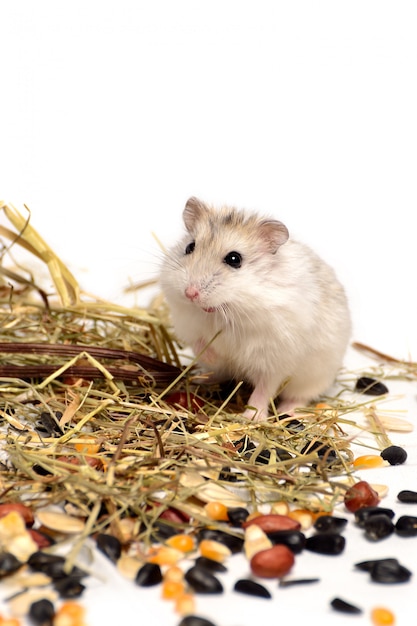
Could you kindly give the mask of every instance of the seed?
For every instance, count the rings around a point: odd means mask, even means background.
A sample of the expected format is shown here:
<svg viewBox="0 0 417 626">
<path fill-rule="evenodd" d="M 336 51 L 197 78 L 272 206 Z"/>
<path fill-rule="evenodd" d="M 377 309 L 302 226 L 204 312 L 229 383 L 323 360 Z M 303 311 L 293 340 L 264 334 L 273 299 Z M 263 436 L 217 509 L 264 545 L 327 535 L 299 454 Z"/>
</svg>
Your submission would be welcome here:
<svg viewBox="0 0 417 626">
<path fill-rule="evenodd" d="M 42 572 L 49 576 L 53 580 L 61 579 L 70 576 L 74 579 L 81 579 L 87 576 L 87 573 L 80 568 L 75 566 L 68 572 L 65 571 L 65 558 L 59 555 L 51 554 L 39 551 L 31 555 L 27 562 L 30 567 L 33 571 Z"/>
<path fill-rule="evenodd" d="M 225 545 L 217 541 L 208 539 L 203 539 L 199 544 L 199 549 L 201 556 L 217 561 L 222 562 L 231 556 L 231 550 Z"/>
<path fill-rule="evenodd" d="M 195 565 L 199 567 L 207 570 L 212 573 L 213 572 L 226 572 L 227 568 L 220 562 L 203 556 L 199 556 L 199 557 L 195 559 Z"/>
<path fill-rule="evenodd" d="M 36 544 L 39 550 L 41 550 L 50 547 L 53 542 L 52 538 L 43 532 L 39 532 L 37 529 L 29 528 L 28 532 L 31 538 Z"/>
<path fill-rule="evenodd" d="M 293 519 L 286 515 L 272 514 L 267 514 L 265 515 L 260 515 L 242 524 L 242 527 L 246 529 L 251 525 L 254 524 L 260 527 L 265 533 L 281 530 L 298 530 L 301 528 L 301 524 L 297 519 Z"/>
<path fill-rule="evenodd" d="M 84 620 L 85 608 L 78 604 L 74 602 L 65 602 L 57 611 L 53 622 L 54 626 L 84 626 Z"/>
<path fill-rule="evenodd" d="M 233 554 L 237 553 L 242 551 L 244 539 L 220 530 L 208 528 L 203 528 L 198 532 L 197 537 L 197 541 L 200 542 L 204 539 L 210 539 L 221 543 L 228 547 Z"/>
<path fill-rule="evenodd" d="M 205 512 L 210 519 L 218 521 L 229 521 L 228 510 L 226 506 L 220 502 L 214 501 L 212 502 L 208 502 L 204 507 Z"/>
<path fill-rule="evenodd" d="M 315 520 L 314 525 L 315 530 L 321 533 L 340 533 L 346 526 L 348 522 L 347 518 L 342 518 L 336 517 L 329 515 L 321 515 Z"/>
<path fill-rule="evenodd" d="M 397 559 L 392 558 L 366 561 L 355 564 L 357 568 L 370 573 L 371 578 L 374 582 L 385 583 L 396 583 L 407 582 L 410 578 L 412 574 L 408 569 L 399 563 Z"/>
<path fill-rule="evenodd" d="M 268 599 L 272 597 L 269 591 L 262 585 L 250 579 L 241 579 L 235 582 L 234 588 L 234 592 L 235 591 L 248 595 L 260 597 Z"/>
<path fill-rule="evenodd" d="M 369 483 L 365 481 L 359 481 L 345 491 L 344 500 L 345 507 L 350 511 L 354 512 L 363 507 L 368 506 L 375 506 L 379 503 L 380 499 L 377 492 L 373 489 Z"/>
<path fill-rule="evenodd" d="M 0 578 L 7 576 L 17 571 L 22 566 L 22 562 L 17 559 L 15 555 L 10 553 L 4 552 L 0 554 Z"/>
<path fill-rule="evenodd" d="M 280 544 L 285 545 L 295 554 L 300 554 L 305 547 L 306 542 L 306 538 L 304 534 L 300 531 L 282 530 L 284 531 L 277 531 L 270 533 L 267 535 L 274 546 Z"/>
<path fill-rule="evenodd" d="M 204 405 L 204 401 L 192 393 L 188 393 L 185 391 L 176 391 L 178 392 L 173 392 L 165 396 L 165 400 L 170 404 L 175 406 L 176 405 L 194 412 L 197 413 Z"/>
<path fill-rule="evenodd" d="M 85 527 L 84 521 L 78 518 L 62 513 L 48 510 L 38 511 L 37 515 L 39 522 L 47 528 L 60 532 L 68 534 L 74 534 L 82 532 Z"/>
<path fill-rule="evenodd" d="M 89 436 L 79 436 L 74 445 L 75 449 L 82 454 L 87 455 L 93 455 L 98 453 L 101 447 L 101 442 L 95 437 Z"/>
<path fill-rule="evenodd" d="M 334 555 L 338 555 L 342 553 L 345 547 L 346 541 L 342 535 L 335 533 L 322 533 L 308 537 L 306 540 L 305 549 L 319 554 Z"/>
<path fill-rule="evenodd" d="M 180 566 L 175 566 L 175 565 L 170 567 L 164 572 L 163 578 L 164 582 L 169 581 L 174 581 L 178 582 L 183 580 L 184 576 L 183 571 Z"/>
<path fill-rule="evenodd" d="M 285 587 L 296 586 L 306 584 L 311 584 L 317 582 L 321 581 L 320 580 L 319 578 L 305 578 L 301 579 L 282 579 L 278 582 L 280 587 Z"/>
<path fill-rule="evenodd" d="M 271 513 L 273 514 L 288 515 L 288 513 L 290 509 L 288 503 L 284 501 L 280 501 L 273 503 L 271 507 Z"/>
<path fill-rule="evenodd" d="M 371 515 L 365 522 L 364 527 L 365 533 L 365 537 L 370 540 L 376 541 L 387 537 L 391 535 L 394 531 L 394 525 L 390 517 L 384 514 L 379 514 L 375 515 Z"/>
<path fill-rule="evenodd" d="M 178 626 L 214 626 L 216 625 L 212 622 L 202 617 L 201 617 L 194 615 L 188 615 L 182 619 Z"/>
<path fill-rule="evenodd" d="M 272 543 L 268 536 L 261 528 L 256 525 L 252 525 L 245 529 L 245 534 L 244 549 L 246 558 L 249 560 L 258 552 L 272 547 Z"/>
<path fill-rule="evenodd" d="M 344 613 L 353 614 L 358 614 L 362 613 L 362 609 L 350 603 L 349 603 L 342 599 L 338 598 L 334 598 L 330 603 L 332 608 L 336 610 Z"/>
<path fill-rule="evenodd" d="M 412 537 L 417 536 L 417 516 L 412 516 L 406 515 L 399 517 L 395 525 L 395 530 L 396 534 L 402 537 Z"/>
<path fill-rule="evenodd" d="M 185 579 L 196 593 L 207 594 L 219 594 L 223 592 L 223 587 L 220 581 L 206 569 L 196 566 L 192 566 L 185 574 Z"/>
<path fill-rule="evenodd" d="M 161 566 L 166 565 L 172 565 L 176 563 L 181 560 L 184 556 L 184 552 L 177 549 L 166 546 L 161 546 L 156 548 L 154 552 L 150 555 L 148 559 L 149 563 L 157 564 Z"/>
<path fill-rule="evenodd" d="M 371 621 L 374 626 L 394 626 L 396 621 L 393 613 L 389 609 L 382 607 L 376 607 L 371 610 Z"/>
<path fill-rule="evenodd" d="M 393 519 L 395 515 L 394 511 L 392 509 L 376 506 L 370 506 L 368 507 L 363 507 L 357 510 L 354 515 L 355 521 L 359 527 L 365 527 L 366 522 L 372 517 L 376 515 L 384 515 L 390 519 Z"/>
<path fill-rule="evenodd" d="M 42 599 L 32 603 L 29 609 L 29 616 L 31 621 L 37 626 L 52 626 L 55 613 L 54 605 L 50 600 L 46 599 Z"/>
<path fill-rule="evenodd" d="M 195 545 L 194 539 L 191 535 L 183 533 L 178 534 L 174 535 L 166 540 L 166 544 L 171 547 L 184 553 L 192 551 L 194 549 Z"/>
<path fill-rule="evenodd" d="M 285 545 L 279 544 L 270 548 L 256 553 L 250 561 L 251 570 L 254 575 L 263 578 L 279 578 L 286 575 L 290 571 L 294 564 L 295 560 L 293 552 Z"/>
<path fill-rule="evenodd" d="M 310 442 L 303 447 L 301 451 L 302 454 L 306 454 L 316 452 L 319 458 L 323 460 L 328 463 L 334 462 L 337 458 L 335 450 L 329 446 L 318 440 L 315 440 Z"/>
<path fill-rule="evenodd" d="M 368 395 L 378 396 L 388 393 L 388 389 L 382 382 L 378 381 L 373 378 L 364 376 L 357 379 L 355 386 L 355 390 Z"/>
<path fill-rule="evenodd" d="M 383 459 L 389 462 L 390 465 L 397 465 L 405 463 L 407 456 L 407 452 L 403 448 L 399 446 L 391 445 L 383 450 L 380 454 Z"/>
<path fill-rule="evenodd" d="M 247 519 L 249 512 L 246 508 L 242 507 L 230 507 L 227 511 L 228 518 L 232 525 L 240 527 Z"/>
<path fill-rule="evenodd" d="M 399 501 L 407 503 L 417 503 L 417 492 L 415 491 L 407 490 L 403 490 L 398 493 L 397 497 Z"/>
<path fill-rule="evenodd" d="M 183 594 L 185 590 L 185 585 L 183 581 L 168 580 L 164 580 L 162 584 L 161 597 L 168 600 L 175 600 L 179 598 Z"/>
<path fill-rule="evenodd" d="M 0 505 L 0 518 L 1 518 L 7 515 L 12 511 L 18 513 L 23 519 L 27 527 L 33 526 L 34 520 L 34 515 L 32 510 L 27 506 L 20 503 L 4 503 Z"/>
<path fill-rule="evenodd" d="M 96 537 L 96 544 L 99 551 L 100 551 L 108 558 L 114 563 L 116 563 L 120 557 L 122 550 L 121 543 L 118 538 L 112 535 L 103 533 L 99 533 Z"/>
<path fill-rule="evenodd" d="M 362 455 L 357 457 L 352 463 L 353 467 L 362 469 L 373 468 L 383 465 L 384 458 L 380 455 Z"/>
<path fill-rule="evenodd" d="M 159 565 L 154 563 L 145 563 L 138 571 L 135 580 L 136 584 L 143 587 L 147 587 L 154 586 L 162 582 L 162 574 L 161 569 Z"/>
<path fill-rule="evenodd" d="M 302 509 L 294 509 L 288 513 L 288 517 L 300 523 L 300 528 L 303 530 L 308 530 L 312 526 L 313 522 L 313 515 L 310 510 Z"/>
<path fill-rule="evenodd" d="M 54 587 L 59 594 L 60 598 L 67 599 L 80 597 L 85 589 L 85 586 L 77 579 L 69 576 L 64 578 L 54 581 Z"/>
<path fill-rule="evenodd" d="M 175 611 L 181 615 L 188 615 L 192 614 L 195 610 L 196 604 L 195 597 L 193 593 L 184 593 L 176 599 L 175 604 Z"/>
</svg>

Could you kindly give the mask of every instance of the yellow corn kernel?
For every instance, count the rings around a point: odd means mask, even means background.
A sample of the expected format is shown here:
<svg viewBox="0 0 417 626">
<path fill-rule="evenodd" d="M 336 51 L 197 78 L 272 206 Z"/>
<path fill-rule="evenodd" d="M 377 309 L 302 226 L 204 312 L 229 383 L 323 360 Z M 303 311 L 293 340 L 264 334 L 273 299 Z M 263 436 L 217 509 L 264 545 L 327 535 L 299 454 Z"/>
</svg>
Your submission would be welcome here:
<svg viewBox="0 0 417 626">
<path fill-rule="evenodd" d="M 98 453 L 101 447 L 101 443 L 97 439 L 96 437 L 89 436 L 79 436 L 74 444 L 75 449 L 82 454 L 89 455 L 93 455 Z"/>
<path fill-rule="evenodd" d="M 54 626 L 87 626 L 84 620 L 85 614 L 85 608 L 75 602 L 64 602 L 58 610 L 54 618 Z"/>
<path fill-rule="evenodd" d="M 223 562 L 232 554 L 229 548 L 223 544 L 214 540 L 205 539 L 200 542 L 199 547 L 200 555 L 219 562 Z"/>
<path fill-rule="evenodd" d="M 184 553 L 192 551 L 195 547 L 195 542 L 192 536 L 184 533 L 180 533 L 172 536 L 167 539 L 165 543 L 169 546 L 178 550 Z"/>
<path fill-rule="evenodd" d="M 212 501 L 207 503 L 204 507 L 204 509 L 207 515 L 211 520 L 222 521 L 228 521 L 229 517 L 228 516 L 228 510 L 226 505 L 220 502 L 216 501 Z"/>
<path fill-rule="evenodd" d="M 191 593 L 185 593 L 179 596 L 175 602 L 175 612 L 181 615 L 191 615 L 195 613 L 196 607 L 196 603 L 195 596 Z"/>
<path fill-rule="evenodd" d="M 161 595 L 163 599 L 170 600 L 176 600 L 185 593 L 185 583 L 182 581 L 164 580 L 162 584 Z"/>
<path fill-rule="evenodd" d="M 395 617 L 393 613 L 389 609 L 382 607 L 374 607 L 371 612 L 371 618 L 373 626 L 395 626 Z"/>
<path fill-rule="evenodd" d="M 147 560 L 151 563 L 157 564 L 161 566 L 164 565 L 171 565 L 175 564 L 180 560 L 184 558 L 184 553 L 177 549 L 167 546 L 162 546 L 155 549 L 155 552 L 152 552 Z"/>
<path fill-rule="evenodd" d="M 180 566 L 175 565 L 171 565 L 173 566 L 168 567 L 165 572 L 163 576 L 164 581 L 172 581 L 179 582 L 183 580 L 184 578 L 184 573 Z"/>
<path fill-rule="evenodd" d="M 21 623 L 19 619 L 15 618 L 5 618 L 0 615 L 0 626 L 21 626 Z"/>
<path fill-rule="evenodd" d="M 271 505 L 271 514 L 289 515 L 288 514 L 289 510 L 289 506 L 287 502 L 283 501 L 279 501 L 274 503 Z"/>
<path fill-rule="evenodd" d="M 366 469 L 378 467 L 383 466 L 384 462 L 383 458 L 379 455 L 374 455 L 368 454 L 370 455 L 362 455 L 355 458 L 352 465 L 356 468 Z"/>
<path fill-rule="evenodd" d="M 288 517 L 299 522 L 302 530 L 308 530 L 312 525 L 314 520 L 312 512 L 306 509 L 294 509 L 288 512 Z"/>
<path fill-rule="evenodd" d="M 258 526 L 255 524 L 250 526 L 245 529 L 244 546 L 244 551 L 247 559 L 250 560 L 257 553 L 263 550 L 268 549 L 272 547 L 272 543 L 264 531 Z"/>
</svg>

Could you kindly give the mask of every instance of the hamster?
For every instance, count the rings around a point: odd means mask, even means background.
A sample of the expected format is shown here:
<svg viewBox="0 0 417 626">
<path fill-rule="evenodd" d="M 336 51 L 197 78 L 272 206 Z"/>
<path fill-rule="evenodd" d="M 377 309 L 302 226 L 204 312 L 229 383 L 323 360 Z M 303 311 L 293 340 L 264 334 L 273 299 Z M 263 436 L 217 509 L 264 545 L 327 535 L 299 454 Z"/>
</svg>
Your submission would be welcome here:
<svg viewBox="0 0 417 626">
<path fill-rule="evenodd" d="M 272 400 L 278 396 L 278 413 L 288 413 L 299 407 L 304 407 L 317 398 L 331 386 L 343 361 L 351 333 L 351 319 L 346 295 L 332 268 L 304 244 L 289 237 L 287 227 L 280 221 L 225 205 L 217 209 L 192 196 L 185 205 L 183 219 L 187 233 L 181 241 L 166 253 L 160 272 L 160 285 L 169 307 L 177 338 L 193 349 L 203 370 L 211 373 L 211 380 L 242 380 L 250 384 L 253 389 L 243 416 L 259 420 L 267 419 Z"/>
</svg>

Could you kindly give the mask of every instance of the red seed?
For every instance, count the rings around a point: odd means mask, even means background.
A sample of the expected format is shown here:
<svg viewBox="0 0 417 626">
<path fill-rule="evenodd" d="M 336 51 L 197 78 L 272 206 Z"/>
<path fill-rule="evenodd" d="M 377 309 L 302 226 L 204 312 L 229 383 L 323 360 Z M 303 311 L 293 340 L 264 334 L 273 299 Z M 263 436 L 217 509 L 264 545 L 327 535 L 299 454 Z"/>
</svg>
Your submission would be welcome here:
<svg viewBox="0 0 417 626">
<path fill-rule="evenodd" d="M 192 393 L 188 393 L 185 391 L 178 391 L 168 394 L 165 398 L 166 402 L 172 405 L 177 405 L 183 408 L 196 412 L 201 409 L 204 405 L 204 401 Z"/>
<path fill-rule="evenodd" d="M 374 490 L 368 482 L 364 481 L 359 481 L 345 492 L 344 500 L 345 506 L 349 511 L 354 512 L 363 507 L 371 506 L 375 506 L 379 504 L 380 500 L 378 493 Z"/>
<path fill-rule="evenodd" d="M 267 514 L 254 517 L 242 524 L 243 529 L 255 524 L 260 527 L 265 533 L 283 530 L 299 530 L 301 526 L 300 522 L 285 515 L 275 514 Z"/>
<path fill-rule="evenodd" d="M 37 545 L 40 551 L 48 547 L 52 544 L 52 539 L 49 538 L 44 534 L 32 528 L 31 527 L 28 531 L 31 536 L 33 540 Z"/>
<path fill-rule="evenodd" d="M 293 552 L 286 546 L 282 544 L 278 544 L 270 548 L 256 553 L 250 561 L 251 570 L 254 575 L 263 578 L 280 578 L 288 574 L 294 564 L 295 560 Z"/>
<path fill-rule="evenodd" d="M 5 503 L 0 505 L 0 518 L 6 516 L 12 511 L 16 512 L 21 515 L 24 520 L 26 526 L 32 526 L 34 522 L 34 515 L 32 510 L 28 507 L 20 503 Z"/>
</svg>

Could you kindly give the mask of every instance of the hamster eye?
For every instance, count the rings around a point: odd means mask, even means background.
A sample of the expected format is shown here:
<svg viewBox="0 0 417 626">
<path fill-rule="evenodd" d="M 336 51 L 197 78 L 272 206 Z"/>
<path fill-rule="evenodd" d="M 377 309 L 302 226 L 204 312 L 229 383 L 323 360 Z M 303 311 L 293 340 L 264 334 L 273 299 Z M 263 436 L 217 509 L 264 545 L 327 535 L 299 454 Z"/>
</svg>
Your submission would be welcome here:
<svg viewBox="0 0 417 626">
<path fill-rule="evenodd" d="M 237 269 L 241 267 L 242 263 L 242 255 L 236 251 L 232 251 L 225 256 L 223 260 L 226 264 L 233 268 Z"/>
<path fill-rule="evenodd" d="M 194 251 L 195 247 L 195 242 L 193 241 L 187 245 L 185 249 L 185 253 L 186 255 L 190 254 Z"/>
</svg>

